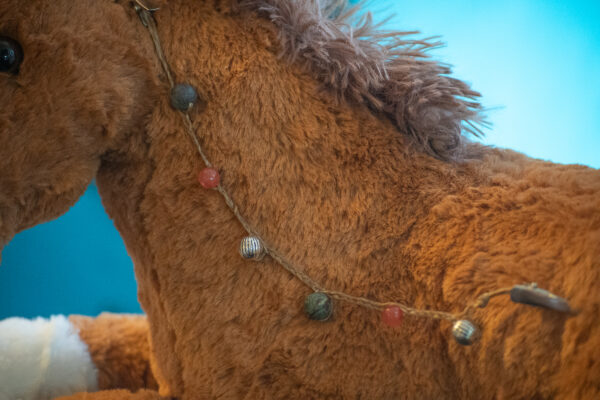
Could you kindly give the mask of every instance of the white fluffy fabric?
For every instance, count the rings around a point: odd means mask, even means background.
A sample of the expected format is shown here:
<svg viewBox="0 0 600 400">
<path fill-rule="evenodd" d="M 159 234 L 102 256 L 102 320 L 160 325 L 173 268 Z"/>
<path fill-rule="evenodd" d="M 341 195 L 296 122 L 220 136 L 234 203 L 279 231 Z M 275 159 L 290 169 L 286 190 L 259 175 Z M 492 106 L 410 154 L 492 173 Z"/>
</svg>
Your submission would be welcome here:
<svg viewBox="0 0 600 400">
<path fill-rule="evenodd" d="M 81 341 L 76 330 L 65 316 L 55 316 L 48 319 L 39 318 L 34 320 L 19 318 L 12 318 L 0 321 L 0 400 L 44 400 L 83 391 L 97 391 L 97 372 L 89 354 L 86 344 Z"/>
</svg>

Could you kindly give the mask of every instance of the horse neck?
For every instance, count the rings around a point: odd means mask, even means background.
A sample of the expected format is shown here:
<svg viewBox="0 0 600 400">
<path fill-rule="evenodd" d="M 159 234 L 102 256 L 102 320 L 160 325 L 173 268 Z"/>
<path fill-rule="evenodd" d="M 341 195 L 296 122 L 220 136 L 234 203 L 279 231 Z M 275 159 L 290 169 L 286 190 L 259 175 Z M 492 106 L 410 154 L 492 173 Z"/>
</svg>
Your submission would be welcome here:
<svg viewBox="0 0 600 400">
<path fill-rule="evenodd" d="M 391 123 L 360 105 L 339 104 L 299 67 L 284 63 L 270 47 L 276 40 L 270 27 L 261 20 L 239 19 L 204 10 L 200 6 L 183 11 L 175 7 L 157 15 L 161 38 L 177 80 L 188 82 L 195 86 L 206 104 L 191 111 L 195 131 L 209 159 L 221 173 L 223 186 L 228 190 L 243 215 L 264 238 L 295 261 L 311 267 L 311 273 L 318 279 L 327 279 L 336 264 L 350 269 L 378 250 L 403 242 L 420 218 L 436 201 L 474 179 L 469 167 L 447 164 L 415 152 Z M 196 174 L 204 166 L 195 147 L 186 135 L 181 117 L 168 106 L 168 90 L 165 86 L 144 133 L 134 135 L 119 159 L 104 164 L 97 181 L 105 204 L 130 248 L 152 247 L 139 241 L 148 234 L 144 219 L 149 215 L 163 213 L 171 215 L 162 219 L 164 228 L 192 234 L 193 228 L 168 226 L 175 220 L 191 221 L 194 214 L 202 213 L 205 229 L 216 229 L 220 223 L 240 226 L 215 192 L 201 189 L 195 181 Z M 186 24 L 199 26 L 196 35 L 181 40 Z"/>
</svg>

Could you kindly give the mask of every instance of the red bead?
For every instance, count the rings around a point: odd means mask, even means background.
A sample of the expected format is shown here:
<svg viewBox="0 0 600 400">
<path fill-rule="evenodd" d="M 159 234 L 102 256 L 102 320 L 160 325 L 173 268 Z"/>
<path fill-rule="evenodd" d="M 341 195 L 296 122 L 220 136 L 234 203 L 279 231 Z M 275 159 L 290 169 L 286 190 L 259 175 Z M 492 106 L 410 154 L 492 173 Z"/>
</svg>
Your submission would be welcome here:
<svg viewBox="0 0 600 400">
<path fill-rule="evenodd" d="M 382 313 L 382 319 L 385 324 L 391 327 L 397 327 L 401 325 L 403 320 L 404 312 L 399 307 L 391 306 L 384 309 Z"/>
<path fill-rule="evenodd" d="M 214 188 L 218 186 L 220 181 L 220 176 L 218 171 L 214 168 L 205 168 L 201 170 L 198 176 L 198 181 L 202 187 L 207 188 L 205 189 L 210 189 Z"/>
</svg>

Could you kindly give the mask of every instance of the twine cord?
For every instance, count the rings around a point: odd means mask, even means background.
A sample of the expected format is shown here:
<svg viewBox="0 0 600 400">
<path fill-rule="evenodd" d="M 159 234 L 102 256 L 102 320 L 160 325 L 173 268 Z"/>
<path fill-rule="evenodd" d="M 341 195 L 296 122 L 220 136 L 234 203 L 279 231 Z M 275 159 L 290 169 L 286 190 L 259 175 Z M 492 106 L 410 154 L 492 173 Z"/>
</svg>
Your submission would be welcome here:
<svg viewBox="0 0 600 400">
<path fill-rule="evenodd" d="M 405 315 L 440 320 L 456 321 L 471 317 L 476 309 L 485 307 L 491 298 L 509 293 L 512 287 L 508 287 L 486 292 L 482 294 L 464 308 L 462 312 L 452 313 L 442 311 L 418 309 L 396 302 L 379 302 L 364 297 L 356 296 L 341 292 L 326 289 L 314 280 L 302 269 L 297 267 L 267 242 L 261 236 L 243 216 L 236 204 L 223 185 L 220 183 L 215 189 L 221 194 L 228 206 L 249 235 L 259 238 L 267 254 L 291 274 L 312 290 L 323 293 L 336 300 L 353 304 L 366 308 L 376 310 L 383 310 L 389 307 L 399 307 Z M 143 5 L 140 0 L 136 0 L 133 5 L 143 24 L 148 30 L 156 51 L 157 57 L 166 75 L 170 88 L 174 88 L 175 84 L 171 70 L 163 52 L 155 20 L 152 14 L 153 10 Z M 188 111 L 180 111 L 187 133 L 195 146 L 206 167 L 213 167 L 205 153 L 194 129 L 192 120 Z"/>
</svg>

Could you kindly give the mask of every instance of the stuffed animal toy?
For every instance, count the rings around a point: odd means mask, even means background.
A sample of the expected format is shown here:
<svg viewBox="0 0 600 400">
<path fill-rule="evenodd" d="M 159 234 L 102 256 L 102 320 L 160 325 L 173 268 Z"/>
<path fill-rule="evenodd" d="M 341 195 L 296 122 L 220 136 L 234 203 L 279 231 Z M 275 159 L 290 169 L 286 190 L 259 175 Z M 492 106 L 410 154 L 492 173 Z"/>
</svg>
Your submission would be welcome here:
<svg viewBox="0 0 600 400">
<path fill-rule="evenodd" d="M 600 172 L 581 166 L 552 164 L 468 141 L 484 122 L 476 93 L 423 53 L 434 43 L 376 31 L 368 18 L 352 28 L 352 12 L 345 1 L 227 0 L 116 1 L 112 0 L 3 0 L 0 7 L 0 245 L 6 244 L 17 232 L 65 213 L 95 177 L 106 209 L 122 235 L 135 266 L 140 302 L 148 318 L 120 316 L 6 322 L 6 347 L 33 359 L 24 373 L 1 369 L 21 398 L 44 398 L 81 391 L 64 399 L 414 399 L 600 399 Z M 29 371 L 33 383 L 18 388 Z"/>
<path fill-rule="evenodd" d="M 51 399 L 60 395 L 113 388 L 132 389 L 147 388 L 158 389 L 150 368 L 149 357 L 148 326 L 144 316 L 109 315 L 104 314 L 96 318 L 73 316 L 67 319 L 61 316 L 53 317 L 49 320 L 39 319 L 31 321 L 20 318 L 10 318 L 0 322 L 0 400 L 20 399 Z"/>
</svg>

